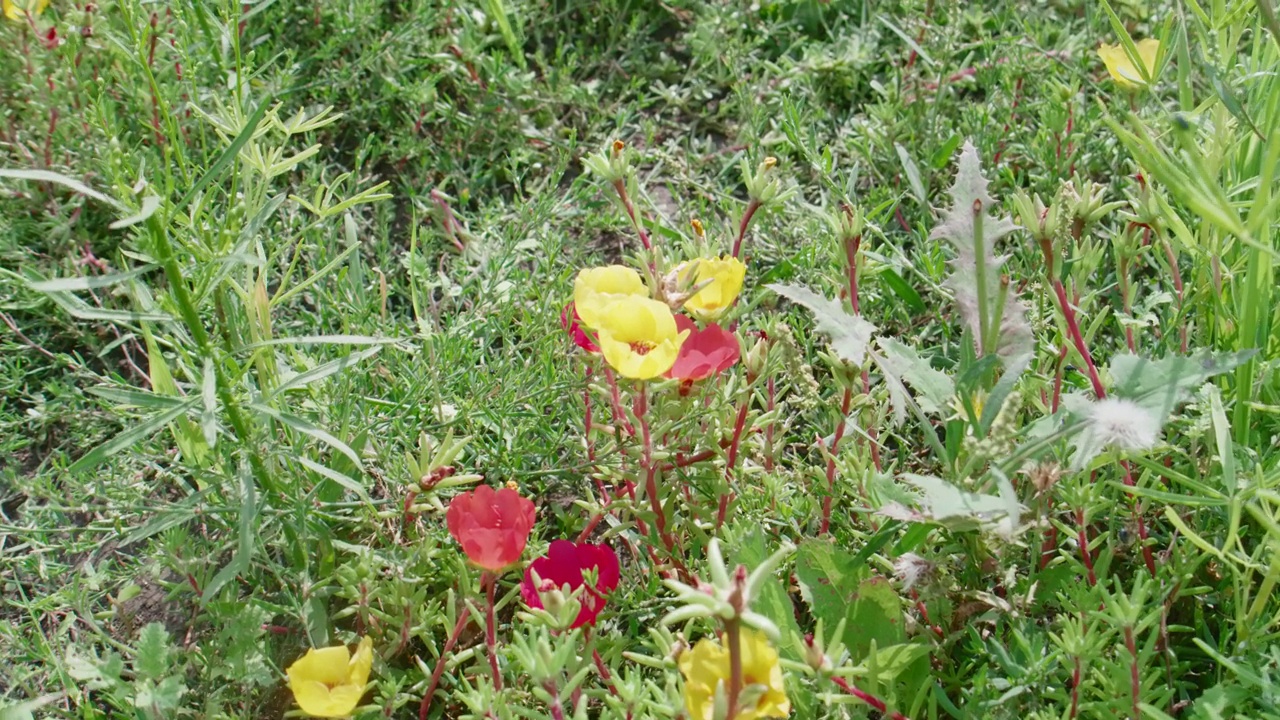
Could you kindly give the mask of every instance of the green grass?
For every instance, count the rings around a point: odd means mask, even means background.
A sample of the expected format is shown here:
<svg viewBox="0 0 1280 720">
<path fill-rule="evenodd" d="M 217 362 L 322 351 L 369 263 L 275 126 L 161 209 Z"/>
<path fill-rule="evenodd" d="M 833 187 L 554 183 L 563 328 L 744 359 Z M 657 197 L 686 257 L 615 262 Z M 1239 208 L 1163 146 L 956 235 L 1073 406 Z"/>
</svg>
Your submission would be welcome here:
<svg viewBox="0 0 1280 720">
<path fill-rule="evenodd" d="M 435 662 L 468 601 L 483 615 L 480 579 L 446 530 L 442 511 L 458 488 L 419 488 L 419 438 L 467 440 L 451 467 L 534 499 L 539 517 L 525 562 L 559 538 L 575 539 L 602 508 L 598 487 L 638 484 L 589 535 L 620 554 L 623 578 L 592 636 L 553 634 L 523 611 L 515 571 L 501 577 L 497 615 L 506 689 L 494 690 L 480 621 L 465 624 L 431 705 L 430 717 L 680 717 L 682 679 L 668 651 L 737 621 L 658 622 L 687 603 L 661 577 L 713 579 L 712 538 L 730 561 L 756 568 L 787 542 L 797 546 L 751 604 L 777 627 L 793 718 L 884 716 L 830 680 L 834 676 L 910 718 L 1277 717 L 1276 550 L 1280 548 L 1280 385 L 1275 287 L 1280 47 L 1270 2 L 824 2 L 732 3 L 557 0 L 153 3 L 119 0 L 86 7 L 56 0 L 42 15 L 0 29 L 0 580 L 0 717 L 276 717 L 295 708 L 283 671 L 307 649 L 372 637 L 376 658 L 361 717 L 416 717 Z M 623 179 L 664 264 L 730 251 L 760 172 L 790 193 L 756 212 L 745 240 L 747 283 L 731 320 L 752 359 L 681 396 L 670 382 L 649 384 L 656 449 L 705 459 L 660 472 L 670 547 L 646 498 L 642 435 L 609 432 L 615 421 L 601 364 L 574 348 L 560 324 L 580 268 L 651 261 L 610 184 L 587 166 L 623 141 Z M 1032 341 L 1025 371 L 980 356 L 946 282 L 960 238 L 937 238 L 964 141 L 972 141 L 999 216 L 1021 224 L 994 248 L 1026 314 Z M 805 308 L 767 287 L 783 282 L 847 304 L 846 242 L 858 235 L 858 307 L 891 359 L 854 361 Z M 1092 383 L 1085 347 L 1108 394 L 1159 409 L 1160 441 L 1151 449 L 1090 448 Z M 1122 33 L 1161 39 L 1164 60 L 1155 83 L 1131 96 L 1108 76 L 1094 49 Z M 1037 198 L 1062 215 L 1044 233 L 1057 257 L 1052 273 L 1037 241 Z M 809 668 L 801 635 L 819 631 L 834 667 Z M 1078 196 L 1093 193 L 1095 216 L 1074 224 Z M 1020 504 L 1015 532 L 1000 533 L 999 516 Z M 1128 374 L 1129 342 L 1146 363 Z M 623 414 L 639 391 L 622 383 Z M 849 316 L 817 314 L 847 331 Z"/>
</svg>

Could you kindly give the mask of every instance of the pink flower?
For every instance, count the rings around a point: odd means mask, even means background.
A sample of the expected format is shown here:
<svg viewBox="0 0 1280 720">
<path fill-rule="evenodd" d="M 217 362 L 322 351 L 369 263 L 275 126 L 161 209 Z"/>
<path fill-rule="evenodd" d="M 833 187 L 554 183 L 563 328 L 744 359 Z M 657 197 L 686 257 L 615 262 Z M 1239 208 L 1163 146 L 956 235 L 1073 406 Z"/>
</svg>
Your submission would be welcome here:
<svg viewBox="0 0 1280 720">
<path fill-rule="evenodd" d="M 449 533 L 462 547 L 469 560 L 476 566 L 492 572 L 497 572 L 519 560 L 535 522 L 535 505 L 510 488 L 494 489 L 486 485 L 480 485 L 473 491 L 460 494 L 452 499 L 446 513 L 446 520 Z"/>
<path fill-rule="evenodd" d="M 561 316 L 562 325 L 577 346 L 591 353 L 599 353 L 600 349 L 583 328 L 581 320 L 574 305 L 571 301 L 562 311 Z"/>
<path fill-rule="evenodd" d="M 620 577 L 619 561 L 614 551 L 606 545 L 577 544 L 567 540 L 556 540 L 551 543 L 546 556 L 535 560 L 527 567 L 520 594 L 528 606 L 539 609 L 544 607 L 541 593 L 550 592 L 568 585 L 570 593 L 586 584 L 585 571 L 595 570 L 596 580 L 594 586 L 585 587 L 578 599 L 582 606 L 571 628 L 577 628 L 586 624 L 594 624 L 606 601 L 605 596 L 617 587 Z M 535 587 L 533 576 L 535 572 L 542 583 Z"/>
<path fill-rule="evenodd" d="M 732 366 L 739 360 L 741 351 L 737 336 L 713 323 L 708 324 L 705 328 L 699 330 L 693 321 L 682 315 L 676 315 L 676 323 L 679 331 L 689 330 L 690 334 L 681 347 L 679 355 L 666 377 L 691 382 L 701 380 L 720 373 Z"/>
</svg>

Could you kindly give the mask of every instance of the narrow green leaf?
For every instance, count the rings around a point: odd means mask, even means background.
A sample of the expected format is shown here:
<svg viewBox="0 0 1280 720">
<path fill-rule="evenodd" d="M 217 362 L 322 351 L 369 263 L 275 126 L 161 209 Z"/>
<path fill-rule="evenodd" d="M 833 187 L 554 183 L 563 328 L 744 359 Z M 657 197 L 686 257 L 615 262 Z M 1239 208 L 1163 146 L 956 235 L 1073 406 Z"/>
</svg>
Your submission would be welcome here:
<svg viewBox="0 0 1280 720">
<path fill-rule="evenodd" d="M 61 185 L 81 194 L 108 204 L 120 211 L 128 211 L 121 203 L 114 199 L 89 187 L 82 182 L 58 173 L 46 170 L 29 170 L 0 168 L 0 178 L 9 178 L 39 182 L 49 182 Z"/>
<path fill-rule="evenodd" d="M 358 454 L 345 443 L 325 430 L 316 426 L 301 418 L 281 412 L 258 402 L 247 406 L 251 409 L 269 417 L 294 430 L 308 436 L 341 453 L 353 462 L 355 467 L 363 471 L 363 464 Z"/>
<path fill-rule="evenodd" d="M 294 375 L 276 387 L 268 398 L 273 398 L 287 391 L 304 388 L 320 380 L 341 372 L 347 368 L 355 365 L 379 353 L 383 346 L 375 345 L 321 365 L 308 371 Z"/>
<path fill-rule="evenodd" d="M 110 274 L 28 281 L 28 286 L 33 290 L 44 293 L 80 291 L 108 287 L 136 278 L 158 268 L 158 264 L 151 263 L 129 271 Z"/>
<path fill-rule="evenodd" d="M 886 267 L 875 276 L 884 282 L 907 306 L 912 315 L 923 314 L 926 310 L 926 306 L 921 296 L 902 276 L 892 269 Z"/>
<path fill-rule="evenodd" d="M 327 467 L 319 463 L 302 456 L 295 456 L 295 460 L 308 469 L 336 483 L 345 489 L 355 494 L 366 504 L 371 504 L 372 502 L 367 490 L 359 481 L 349 476 Z"/>
<path fill-rule="evenodd" d="M 132 226 L 143 222 L 153 215 L 159 208 L 162 202 L 161 198 L 157 196 L 152 195 L 144 197 L 140 208 L 138 212 L 109 224 L 109 229 L 115 230 Z"/>
<path fill-rule="evenodd" d="M 181 212 L 199 193 L 222 173 L 233 161 L 241 150 L 253 136 L 274 99 L 274 95 L 268 94 L 262 100 L 239 134 L 200 178 L 181 198 L 171 209 L 171 214 Z"/>
<path fill-rule="evenodd" d="M 140 424 L 131 426 L 111 439 L 87 452 L 68 468 L 69 473 L 78 473 L 95 467 L 113 455 L 142 441 L 164 428 L 171 422 L 182 416 L 195 405 L 197 399 L 191 398 L 160 414 L 153 416 Z"/>
</svg>

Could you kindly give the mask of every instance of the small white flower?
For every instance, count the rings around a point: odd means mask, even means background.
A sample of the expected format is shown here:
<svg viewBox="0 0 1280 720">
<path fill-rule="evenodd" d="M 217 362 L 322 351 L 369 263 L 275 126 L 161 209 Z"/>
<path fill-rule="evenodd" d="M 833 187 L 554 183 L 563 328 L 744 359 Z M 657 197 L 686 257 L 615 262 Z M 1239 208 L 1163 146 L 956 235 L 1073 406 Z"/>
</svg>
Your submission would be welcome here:
<svg viewBox="0 0 1280 720">
<path fill-rule="evenodd" d="M 1128 399 L 1106 398 L 1093 403 L 1090 409 L 1088 419 L 1091 432 L 1101 445 L 1110 445 L 1119 449 L 1133 451 L 1151 449 L 1159 441 L 1161 422 L 1153 413 Z"/>
<path fill-rule="evenodd" d="M 895 574 L 902 584 L 904 591 L 908 591 L 923 579 L 931 576 L 936 568 L 935 564 L 914 553 L 904 553 L 894 561 Z"/>
</svg>

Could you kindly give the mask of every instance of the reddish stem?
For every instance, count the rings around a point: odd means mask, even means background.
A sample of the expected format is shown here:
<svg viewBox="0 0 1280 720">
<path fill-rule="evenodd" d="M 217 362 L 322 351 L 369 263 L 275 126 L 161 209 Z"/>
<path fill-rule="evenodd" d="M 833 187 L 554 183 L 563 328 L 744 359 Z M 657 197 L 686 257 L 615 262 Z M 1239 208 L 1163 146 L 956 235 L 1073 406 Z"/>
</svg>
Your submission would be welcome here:
<svg viewBox="0 0 1280 720">
<path fill-rule="evenodd" d="M 1089 541 L 1085 521 L 1085 517 L 1083 508 L 1077 508 L 1075 512 L 1078 528 L 1078 542 L 1082 561 L 1086 568 L 1090 587 L 1096 586 L 1097 582 L 1097 578 L 1094 569 L 1088 545 Z"/>
<path fill-rule="evenodd" d="M 426 720 L 430 704 L 443 672 L 446 660 L 459 638 L 469 618 L 469 609 L 464 605 L 456 623 L 440 654 L 432 673 L 429 684 L 420 704 L 418 720 Z"/>
<path fill-rule="evenodd" d="M 613 182 L 613 186 L 640 239 L 645 250 L 652 250 L 653 247 L 650 238 L 640 223 L 638 219 L 633 205 L 626 190 L 625 184 L 623 180 L 619 179 Z"/>
<path fill-rule="evenodd" d="M 1070 709 L 1069 720 L 1074 720 L 1077 715 L 1079 699 L 1079 690 L 1082 679 L 1082 664 L 1080 658 L 1077 656 L 1073 658 L 1074 662 L 1073 678 L 1071 696 L 1071 705 Z"/>
<path fill-rule="evenodd" d="M 605 378 L 610 390 L 613 414 L 615 424 L 619 429 L 624 431 L 629 435 L 634 435 L 634 430 L 630 423 L 626 418 L 622 410 L 621 404 L 620 391 L 615 377 L 609 367 L 605 365 L 604 370 Z"/>
<path fill-rule="evenodd" d="M 829 529 L 834 497 L 834 483 L 836 468 L 835 457 L 847 423 L 847 417 L 851 406 L 852 396 L 852 388 L 846 387 L 841 404 L 839 423 L 834 434 L 827 461 L 826 473 L 827 495 L 823 502 L 823 517 L 818 535 L 826 535 Z M 821 438 L 818 443 L 822 443 Z"/>
<path fill-rule="evenodd" d="M 503 688 L 503 683 L 498 661 L 496 649 L 496 619 L 495 615 L 497 574 L 489 572 L 485 572 L 482 578 L 482 584 L 486 584 L 486 647 L 493 679 L 495 691 L 501 692 Z"/>
<path fill-rule="evenodd" d="M 740 221 L 738 234 L 733 247 L 732 254 L 734 258 L 740 257 L 741 248 L 747 231 L 754 216 L 760 207 L 758 201 L 752 199 L 749 203 Z"/>
<path fill-rule="evenodd" d="M 764 469 L 767 471 L 773 471 L 775 462 L 774 455 L 774 444 L 775 422 L 770 422 L 765 430 L 765 440 L 766 444 L 764 462 Z M 772 413 L 776 406 L 776 389 L 774 376 L 770 375 L 766 382 L 767 394 L 767 412 Z"/>
<path fill-rule="evenodd" d="M 1068 327 L 1069 335 L 1077 351 L 1082 357 L 1085 363 L 1094 392 L 1097 399 L 1102 399 L 1106 398 L 1106 392 L 1086 343 L 1078 325 L 1074 308 L 1068 299 L 1063 283 L 1055 278 L 1053 286 L 1059 306 L 1062 311 Z"/>
<path fill-rule="evenodd" d="M 1125 643 L 1132 659 L 1130 670 L 1132 713 L 1133 720 L 1140 720 L 1141 716 L 1139 711 L 1140 691 L 1140 676 L 1137 650 L 1132 626 L 1125 626 L 1124 631 Z"/>
<path fill-rule="evenodd" d="M 1148 533 L 1142 511 L 1141 501 L 1135 499 L 1132 512 L 1142 548 L 1144 562 L 1152 577 L 1156 577 L 1156 569 L 1153 552 L 1148 541 Z M 1132 473 L 1132 468 L 1129 461 L 1125 460 L 1120 462 L 1124 472 L 1124 482 L 1127 487 L 1134 487 L 1135 483 Z"/>
<path fill-rule="evenodd" d="M 859 689 L 843 678 L 838 676 L 831 676 L 832 682 L 850 694 L 871 706 L 883 715 L 886 715 L 893 720 L 909 720 L 906 716 L 896 711 L 890 712 L 883 700 Z"/>
</svg>

